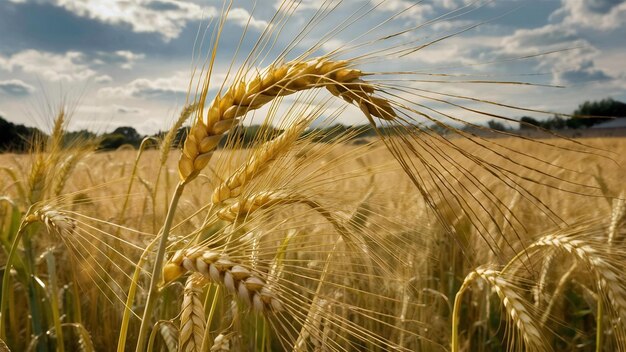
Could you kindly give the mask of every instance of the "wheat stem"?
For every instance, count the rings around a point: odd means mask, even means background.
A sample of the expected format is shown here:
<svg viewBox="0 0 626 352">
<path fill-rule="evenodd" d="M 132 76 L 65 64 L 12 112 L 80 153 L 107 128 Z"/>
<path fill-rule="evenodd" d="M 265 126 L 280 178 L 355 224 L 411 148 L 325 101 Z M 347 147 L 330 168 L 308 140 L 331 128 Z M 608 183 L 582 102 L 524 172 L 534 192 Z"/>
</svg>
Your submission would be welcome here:
<svg viewBox="0 0 626 352">
<path fill-rule="evenodd" d="M 6 340 L 5 323 L 5 318 L 4 313 L 8 300 L 9 281 L 11 269 L 16 258 L 17 248 L 27 225 L 32 222 L 28 220 L 28 216 L 24 216 L 21 222 L 12 244 L 6 261 L 6 265 L 3 273 L 0 303 L 0 339 Z M 29 209 L 26 214 L 30 213 L 31 209 Z"/>
<path fill-rule="evenodd" d="M 140 329 L 136 348 L 136 352 L 143 352 L 145 348 L 147 333 L 150 325 L 151 315 L 153 312 L 153 307 L 156 302 L 158 291 L 157 286 L 161 276 L 162 267 L 164 259 L 167 240 L 177 206 L 184 189 L 184 183 L 180 182 L 177 186 L 172 197 L 168 211 L 160 237 L 159 246 L 156 255 L 149 288 L 148 297 L 147 297 Z"/>
</svg>

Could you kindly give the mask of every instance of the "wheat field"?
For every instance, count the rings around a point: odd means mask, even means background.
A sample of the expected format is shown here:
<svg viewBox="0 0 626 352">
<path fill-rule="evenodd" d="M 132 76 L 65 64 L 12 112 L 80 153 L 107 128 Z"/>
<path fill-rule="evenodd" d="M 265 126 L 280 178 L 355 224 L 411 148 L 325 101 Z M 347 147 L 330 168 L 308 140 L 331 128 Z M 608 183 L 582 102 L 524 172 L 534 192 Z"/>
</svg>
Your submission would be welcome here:
<svg viewBox="0 0 626 352">
<path fill-rule="evenodd" d="M 0 350 L 32 351 L 626 351 L 626 241 L 626 213 L 624 177 L 626 138 L 568 138 L 557 135 L 532 138 L 475 125 L 463 119 L 473 113 L 506 120 L 497 102 L 447 93 L 445 83 L 440 91 L 419 91 L 420 71 L 368 72 L 369 60 L 401 60 L 422 46 L 382 31 L 356 37 L 352 46 L 320 55 L 318 44 L 299 52 L 293 46 L 270 60 L 272 37 L 282 35 L 280 15 L 249 51 L 232 53 L 231 76 L 218 83 L 211 80 L 215 54 L 194 69 L 187 103 L 167 134 L 158 140 L 146 139 L 138 150 L 126 146 L 114 151 L 96 151 L 97 141 L 83 140 L 64 143 L 68 120 L 64 107 L 59 108 L 50 134 L 33 140 L 29 154 L 0 154 L 0 237 L 2 273 L 0 316 Z M 363 127 L 339 131 L 332 130 L 345 114 L 357 116 Z M 260 124 L 260 129 L 249 144 L 236 137 L 236 128 Z M 215 51 L 228 9 L 227 5 L 220 19 L 209 26 Z M 321 27 L 329 7 L 322 7 L 309 26 Z M 458 112 L 453 116 L 428 103 L 452 105 Z M 182 126 L 189 132 L 180 146 L 173 138 Z M 472 82 L 478 84 L 521 85 L 525 82 L 494 82 Z M 505 106 L 516 112 L 531 108 Z M 330 39 L 341 26 L 327 32 Z"/>
</svg>

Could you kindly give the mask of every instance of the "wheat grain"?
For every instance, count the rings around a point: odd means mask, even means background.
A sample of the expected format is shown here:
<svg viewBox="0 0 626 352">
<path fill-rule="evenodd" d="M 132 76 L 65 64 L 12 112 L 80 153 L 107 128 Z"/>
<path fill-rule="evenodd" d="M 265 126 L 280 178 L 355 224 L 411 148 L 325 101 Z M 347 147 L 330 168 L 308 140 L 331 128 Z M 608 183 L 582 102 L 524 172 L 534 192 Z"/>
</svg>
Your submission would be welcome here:
<svg viewBox="0 0 626 352">
<path fill-rule="evenodd" d="M 211 352 L 226 352 L 230 351 L 230 337 L 221 333 L 215 337 L 213 344 L 210 349 Z"/>
<path fill-rule="evenodd" d="M 277 204 L 282 204 L 305 203 L 308 201 L 304 197 L 296 195 L 290 195 L 289 193 L 278 191 L 263 191 L 251 195 L 223 208 L 218 211 L 217 215 L 220 219 L 232 222 L 236 220 L 238 217 L 245 216 L 259 209 L 270 207 Z"/>
<path fill-rule="evenodd" d="M 384 119 L 391 119 L 396 116 L 389 101 L 373 96 L 374 86 L 360 79 L 364 74 L 359 70 L 350 68 L 348 61 L 332 61 L 322 57 L 305 61 L 296 61 L 271 66 L 247 83 L 242 80 L 235 84 L 224 94 L 215 98 L 210 106 L 205 120 L 202 113 L 203 103 L 198 106 L 198 116 L 190 129 L 179 162 L 179 173 L 182 182 L 190 182 L 208 163 L 223 134 L 238 123 L 238 118 L 253 110 L 258 109 L 276 98 L 312 88 L 325 88 L 332 94 L 358 106 L 370 118 L 372 116 Z"/>
<path fill-rule="evenodd" d="M 0 352 L 10 352 L 10 350 L 6 344 L 1 338 L 0 340 Z"/>
</svg>

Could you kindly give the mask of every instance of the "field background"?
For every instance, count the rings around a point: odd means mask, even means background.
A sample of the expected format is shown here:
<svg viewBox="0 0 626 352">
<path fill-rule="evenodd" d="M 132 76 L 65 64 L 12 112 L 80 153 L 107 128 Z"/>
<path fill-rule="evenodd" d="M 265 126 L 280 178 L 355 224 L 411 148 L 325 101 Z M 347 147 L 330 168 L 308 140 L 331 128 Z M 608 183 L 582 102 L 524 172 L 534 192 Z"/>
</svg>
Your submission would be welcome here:
<svg viewBox="0 0 626 352">
<path fill-rule="evenodd" d="M 582 138 L 575 141 L 603 150 L 604 157 L 588 153 L 574 152 L 514 138 L 497 138 L 496 142 L 569 168 L 569 172 L 536 164 L 548 171 L 543 179 L 519 183 L 542 202 L 551 212 L 538 211 L 536 203 L 495 181 L 484 185 L 515 214 L 516 221 L 485 199 L 486 195 L 472 190 L 471 174 L 481 180 L 490 180 L 484 169 L 467 162 L 465 172 L 448 168 L 447 176 L 451 186 L 464 186 L 468 208 L 484 206 L 492 217 L 481 234 L 474 220 L 457 207 L 441 205 L 454 232 L 453 236 L 435 218 L 418 191 L 381 142 L 376 139 L 327 143 L 302 142 L 274 163 L 249 192 L 266 187 L 295 188 L 318 200 L 335 215 L 347 214 L 380 250 L 379 258 L 388 263 L 393 275 L 374 293 L 338 277 L 324 298 L 351 289 L 357 290 L 335 298 L 338 309 L 326 318 L 334 324 L 337 343 L 332 348 L 358 349 L 366 345 L 354 344 L 354 335 L 368 340 L 367 334 L 348 328 L 344 346 L 340 338 L 347 320 L 411 350 L 447 350 L 450 344 L 452 303 L 465 277 L 479 266 L 502 266 L 543 235 L 575 229 L 594 235 L 598 224 L 607 227 L 611 219 L 612 199 L 624 190 L 622 165 L 626 165 L 626 138 Z M 96 350 L 109 350 L 116 344 L 130 275 L 144 248 L 162 224 L 177 176 L 178 152 L 172 152 L 163 169 L 158 171 L 162 154 L 157 150 L 138 151 L 123 147 L 119 151 L 91 153 L 76 164 L 60 195 L 44 201 L 77 220 L 79 230 L 61 240 L 40 228 L 33 245 L 35 269 L 42 281 L 51 284 L 50 267 L 45 264 L 46 253 L 54 253 L 57 270 L 54 279 L 66 332 L 66 349 L 83 348 L 85 338 L 80 331 L 84 327 Z M 317 301 L 309 280 L 321 280 L 325 255 L 333 242 L 332 228 L 306 206 L 288 205 L 261 210 L 246 223 L 248 230 L 262 232 L 267 251 L 256 255 L 270 267 L 280 240 L 295 230 L 303 240 L 292 248 L 293 277 L 285 276 L 296 291 L 305 287 L 311 296 L 301 304 L 294 295 L 290 314 L 276 317 L 267 345 L 245 336 L 258 328 L 258 322 L 244 326 L 229 310 L 233 298 L 209 285 L 202 295 L 220 295 L 218 317 L 209 323 L 209 340 L 227 336 L 234 349 L 287 348 L 295 338 L 280 336 L 281 329 L 289 329 L 288 320 L 306 317 L 307 305 Z M 589 295 L 589 272 L 580 267 L 578 285 L 570 286 L 562 300 L 550 305 L 551 318 L 543 324 L 555 350 L 593 350 L 597 309 Z M 219 150 L 204 173 L 186 189 L 180 204 L 172 241 L 186 241 L 200 229 L 217 234 L 229 225 L 218 220 L 208 230 L 205 215 L 214 187 L 252 153 L 247 150 Z M 484 286 L 478 285 L 465 298 L 460 326 L 461 350 L 496 350 L 517 345 L 503 323 L 508 321 Z M 2 207 L 3 229 L 11 220 L 10 204 L 22 209 L 28 203 L 20 192 L 26 192 L 38 153 L 30 155 L 0 154 L 5 173 L 0 180 L 0 187 L 9 203 Z M 24 340 L 31 330 L 31 320 L 17 317 L 30 315 L 24 288 L 17 283 L 11 296 L 7 343 L 17 349 L 30 345 L 55 346 L 54 334 L 46 340 Z M 163 322 L 160 336 L 152 342 L 156 348 L 167 349 L 167 329 L 178 325 L 182 281 L 166 289 L 157 314 Z M 362 323 L 344 309 L 350 296 L 368 309 L 373 303 L 385 307 L 387 325 L 365 319 Z M 573 264 L 570 258 L 550 263 L 553 278 L 545 284 L 552 289 Z M 366 274 L 337 261 L 337 271 L 375 281 L 390 273 Z M 485 152 L 470 140 L 450 139 L 466 151 Z M 514 276 L 521 282 L 536 280 L 537 270 Z M 210 246 L 220 248 L 234 239 L 217 236 Z M 138 321 L 133 317 L 128 339 L 136 339 Z M 11 238 L 4 237 L 1 261 L 5 262 Z M 323 340 L 310 335 L 305 345 L 313 349 Z M 569 146 L 572 141 L 547 139 L 556 146 Z M 307 267 L 309 279 L 298 278 L 300 267 Z M 237 315 L 257 317 L 240 305 Z M 520 290 L 529 295 L 532 290 L 520 283 Z M 43 321 L 53 322 L 52 312 L 47 312 Z M 517 175 L 523 178 L 528 169 L 520 167 Z M 141 279 L 139 297 L 147 293 L 141 288 L 147 277 Z M 212 306 L 208 299 L 204 304 L 208 315 Z M 290 328 L 299 332 L 303 320 Z M 538 315 L 546 308 L 536 302 Z M 620 344 L 608 341 L 606 349 Z M 493 159 L 494 164 L 504 163 L 500 157 Z M 493 235 L 492 239 L 484 239 L 485 232 Z M 126 211 L 119 212 L 127 199 Z M 528 266 L 538 264 L 529 258 Z M 382 348 L 375 343 L 367 348 Z M 575 177 L 559 175 L 575 173 Z"/>
</svg>

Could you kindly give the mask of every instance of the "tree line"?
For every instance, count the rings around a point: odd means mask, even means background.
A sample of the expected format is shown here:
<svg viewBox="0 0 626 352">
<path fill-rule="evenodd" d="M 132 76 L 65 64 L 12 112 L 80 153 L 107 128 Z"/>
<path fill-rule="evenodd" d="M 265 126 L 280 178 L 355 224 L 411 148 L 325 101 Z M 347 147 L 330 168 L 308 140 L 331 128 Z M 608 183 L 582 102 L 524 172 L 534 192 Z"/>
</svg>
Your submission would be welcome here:
<svg viewBox="0 0 626 352">
<path fill-rule="evenodd" d="M 526 116 L 520 118 L 519 130 L 530 130 L 540 128 L 548 130 L 577 129 L 589 128 L 594 126 L 611 120 L 614 118 L 626 118 L 626 103 L 621 102 L 610 98 L 597 101 L 587 101 L 580 105 L 570 116 L 560 115 L 556 115 L 544 120 L 538 120 L 534 118 Z M 487 122 L 490 128 L 498 130 L 511 130 L 506 126 L 497 120 L 492 120 Z"/>
<path fill-rule="evenodd" d="M 539 120 L 526 116 L 520 118 L 519 130 L 541 128 L 551 130 L 588 128 L 615 118 L 626 118 L 626 103 L 608 98 L 598 101 L 587 101 L 582 104 L 569 116 L 558 115 L 544 120 Z M 79 141 L 89 140 L 97 142 L 99 150 L 114 150 L 126 144 L 137 148 L 146 136 L 142 135 L 132 127 L 125 126 L 117 128 L 109 133 L 99 135 L 86 130 L 67 132 L 64 137 L 64 141 L 68 146 Z M 45 138 L 46 134 L 36 128 L 10 122 L 0 116 L 0 151 L 24 152 L 28 150 L 33 142 L 40 138 Z M 350 133 L 358 137 L 373 136 L 377 132 L 368 125 L 351 127 L 338 125 L 306 132 L 313 133 L 314 140 L 322 142 L 333 139 L 339 135 Z M 228 138 L 236 141 L 238 146 L 246 147 L 258 139 L 260 133 L 267 134 L 278 134 L 282 131 L 266 126 L 253 125 L 245 127 L 240 125 L 230 133 Z M 486 122 L 489 128 L 497 130 L 512 130 L 497 119 Z M 186 128 L 181 128 L 176 135 L 173 145 L 177 146 L 185 140 L 187 132 Z M 163 138 L 166 132 L 161 132 L 148 137 Z M 433 130 L 438 130 L 439 126 L 431 126 Z M 226 144 L 226 138 L 221 142 Z"/>
</svg>

